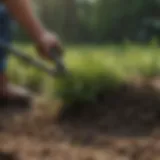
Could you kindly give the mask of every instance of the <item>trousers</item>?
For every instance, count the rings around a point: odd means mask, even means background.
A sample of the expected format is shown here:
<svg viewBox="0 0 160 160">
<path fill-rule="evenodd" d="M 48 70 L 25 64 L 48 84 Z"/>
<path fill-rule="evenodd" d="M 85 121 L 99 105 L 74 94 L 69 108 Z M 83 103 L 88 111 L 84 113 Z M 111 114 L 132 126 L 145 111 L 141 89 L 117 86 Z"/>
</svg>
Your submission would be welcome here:
<svg viewBox="0 0 160 160">
<path fill-rule="evenodd" d="M 11 19 L 9 14 L 7 10 L 3 4 L 0 4 L 0 41 L 2 41 L 8 44 L 12 43 L 11 42 Z M 0 73 L 6 72 L 5 71 L 7 67 L 7 51 L 1 47 L 0 48 Z"/>
</svg>

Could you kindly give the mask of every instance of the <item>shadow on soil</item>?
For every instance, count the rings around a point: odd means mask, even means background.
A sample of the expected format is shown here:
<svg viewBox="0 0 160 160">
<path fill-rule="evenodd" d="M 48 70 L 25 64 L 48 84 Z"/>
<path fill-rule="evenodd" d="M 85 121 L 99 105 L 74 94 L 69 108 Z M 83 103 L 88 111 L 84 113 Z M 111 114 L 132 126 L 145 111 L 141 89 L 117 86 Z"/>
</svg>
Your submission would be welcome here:
<svg viewBox="0 0 160 160">
<path fill-rule="evenodd" d="M 69 127 L 63 127 L 64 131 L 65 132 L 72 135 L 74 141 L 82 140 L 80 141 L 85 143 L 84 144 L 94 143 L 94 139 L 97 139 L 98 135 L 102 140 L 103 138 L 102 142 L 105 142 L 104 137 L 108 136 L 120 138 L 139 138 L 151 136 L 160 136 L 160 93 L 149 86 L 146 85 L 139 87 L 132 85 L 125 85 L 118 91 L 111 93 L 112 92 L 107 93 L 103 93 L 97 96 L 97 104 L 91 104 L 75 102 L 74 107 L 69 107 L 63 110 L 60 117 L 59 121 L 62 126 L 71 126 Z"/>
</svg>

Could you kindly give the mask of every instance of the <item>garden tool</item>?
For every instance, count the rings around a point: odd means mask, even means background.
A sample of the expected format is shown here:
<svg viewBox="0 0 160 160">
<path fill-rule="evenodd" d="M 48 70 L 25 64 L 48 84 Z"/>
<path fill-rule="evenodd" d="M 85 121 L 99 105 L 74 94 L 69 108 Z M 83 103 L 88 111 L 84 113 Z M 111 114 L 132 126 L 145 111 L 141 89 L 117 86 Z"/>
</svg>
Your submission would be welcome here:
<svg viewBox="0 0 160 160">
<path fill-rule="evenodd" d="M 7 50 L 15 56 L 21 59 L 37 68 L 42 70 L 47 73 L 51 76 L 63 76 L 67 73 L 67 69 L 65 67 L 63 60 L 60 55 L 55 52 L 57 52 L 56 49 L 53 48 L 50 53 L 50 57 L 52 58 L 55 63 L 55 68 L 50 68 L 43 64 L 38 60 L 34 59 L 26 54 L 27 53 L 24 53 L 11 45 L 6 43 L 1 40 L 0 41 L 0 47 L 2 47 Z"/>
</svg>

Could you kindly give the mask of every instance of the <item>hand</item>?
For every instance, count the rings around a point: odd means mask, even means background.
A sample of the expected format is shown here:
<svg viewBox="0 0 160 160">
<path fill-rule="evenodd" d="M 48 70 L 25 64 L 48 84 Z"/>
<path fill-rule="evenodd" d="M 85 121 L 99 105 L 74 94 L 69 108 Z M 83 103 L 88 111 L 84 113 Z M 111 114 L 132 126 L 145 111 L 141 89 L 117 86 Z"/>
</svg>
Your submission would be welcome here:
<svg viewBox="0 0 160 160">
<path fill-rule="evenodd" d="M 47 31 L 45 32 L 41 35 L 40 36 L 40 37 L 36 43 L 36 47 L 39 54 L 42 58 L 50 60 L 52 60 L 54 59 L 50 56 L 51 52 L 52 49 L 56 50 L 56 52 L 52 54 L 60 54 L 57 56 L 61 56 L 63 53 L 62 47 L 60 42 L 55 34 L 50 33 L 50 32 Z"/>
</svg>

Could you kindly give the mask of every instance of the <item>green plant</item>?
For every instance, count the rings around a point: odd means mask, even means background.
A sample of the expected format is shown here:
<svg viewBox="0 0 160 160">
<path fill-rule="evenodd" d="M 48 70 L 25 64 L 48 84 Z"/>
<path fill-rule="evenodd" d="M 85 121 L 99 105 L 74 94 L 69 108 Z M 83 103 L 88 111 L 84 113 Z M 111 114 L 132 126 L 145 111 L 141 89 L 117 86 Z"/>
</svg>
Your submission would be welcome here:
<svg viewBox="0 0 160 160">
<path fill-rule="evenodd" d="M 159 74 L 160 67 L 160 63 L 159 48 L 154 46 L 142 46 L 127 44 L 125 44 L 125 49 L 119 53 L 119 47 L 113 45 L 111 46 L 75 46 L 67 48 L 67 52 L 65 55 L 65 61 L 68 68 L 71 73 L 71 76 L 53 79 L 42 72 L 37 70 L 37 69 L 25 66 L 23 62 L 11 57 L 9 63 L 8 74 L 11 80 L 15 83 L 27 86 L 35 91 L 40 89 L 48 95 L 53 96 L 51 97 L 57 96 L 61 98 L 65 103 L 70 103 L 70 104 L 76 100 L 94 102 L 98 94 L 104 91 L 108 91 L 106 92 L 117 90 L 125 81 L 128 77 L 132 76 L 137 75 L 145 77 L 151 77 L 155 76 Z M 27 46 L 21 45 L 20 47 L 27 53 L 29 52 L 34 58 L 38 58 L 34 51 L 32 46 Z"/>
</svg>

